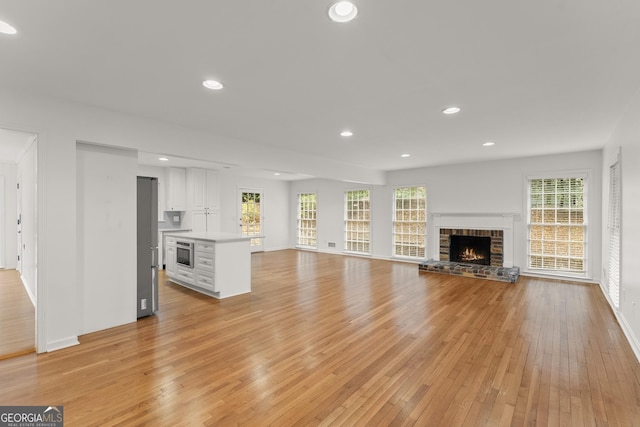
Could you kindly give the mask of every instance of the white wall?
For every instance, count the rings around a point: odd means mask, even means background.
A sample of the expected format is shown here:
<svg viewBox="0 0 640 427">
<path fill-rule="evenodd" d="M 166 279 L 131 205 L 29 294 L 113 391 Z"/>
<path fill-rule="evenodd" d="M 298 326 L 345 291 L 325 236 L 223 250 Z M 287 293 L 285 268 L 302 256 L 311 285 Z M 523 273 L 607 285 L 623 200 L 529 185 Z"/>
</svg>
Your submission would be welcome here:
<svg viewBox="0 0 640 427">
<path fill-rule="evenodd" d="M 0 177 L 2 177 L 3 187 L 0 191 L 0 195 L 3 199 L 1 204 L 3 211 L 0 216 L 1 226 L 0 235 L 3 241 L 0 241 L 1 248 L 0 253 L 0 267 L 10 269 L 15 269 L 17 264 L 17 245 L 16 226 L 17 204 L 17 163 L 0 162 Z"/>
<path fill-rule="evenodd" d="M 37 290 L 37 268 L 38 264 L 37 259 L 37 229 L 38 223 L 37 200 L 37 160 L 38 152 L 37 143 L 33 142 L 18 163 L 17 168 L 17 176 L 19 176 L 21 187 L 20 191 L 21 197 L 20 206 L 16 207 L 21 216 L 21 241 L 23 246 L 21 262 L 21 278 L 32 300 L 37 304 L 39 296 Z M 15 231 L 15 221 L 13 226 Z M 17 245 L 13 247 L 17 250 Z"/>
<path fill-rule="evenodd" d="M 311 179 L 291 182 L 291 200 L 289 214 L 291 221 L 289 225 L 290 235 L 289 246 L 295 248 L 297 237 L 296 225 L 297 213 L 297 202 L 299 193 L 316 193 L 317 201 L 317 243 L 319 251 L 334 253 L 341 253 L 345 250 L 344 245 L 344 192 L 350 190 L 370 190 L 371 224 L 371 251 L 373 256 L 387 258 L 391 253 L 391 237 L 387 235 L 386 224 L 391 224 L 391 216 L 390 209 L 386 205 L 391 206 L 391 201 L 387 202 L 392 190 L 384 186 L 372 185 L 364 185 L 338 181 L 319 179 Z M 335 242 L 335 247 L 329 246 Z"/>
<path fill-rule="evenodd" d="M 146 165 L 137 165 L 137 176 L 153 177 L 158 178 L 158 181 L 166 179 L 166 169 L 168 168 Z"/>
<path fill-rule="evenodd" d="M 427 185 L 427 213 L 516 213 L 514 228 L 514 266 L 526 266 L 526 179 L 528 175 L 561 171 L 586 170 L 590 171 L 588 189 L 589 202 L 588 221 L 589 257 L 591 261 L 589 278 L 599 281 L 601 269 L 601 182 L 602 154 L 600 150 L 585 152 L 435 167 L 388 172 L 386 186 L 366 186 L 326 180 L 309 180 L 292 182 L 290 216 L 296 219 L 297 195 L 304 192 L 316 192 L 318 200 L 318 250 L 333 252 L 342 252 L 344 248 L 344 190 L 371 189 L 371 221 L 372 257 L 392 258 L 392 235 L 393 191 L 395 187 L 413 185 Z M 290 245 L 295 246 L 296 226 L 293 220 L 290 226 L 291 239 Z M 336 249 L 328 249 L 328 242 L 336 242 Z"/>
<path fill-rule="evenodd" d="M 79 334 L 92 332 L 136 321 L 136 277 L 137 272 L 136 195 L 137 155 L 135 151 L 117 149 L 78 143 L 77 148 L 77 249 L 76 269 L 82 303 L 82 325 L 79 329 Z"/>
<path fill-rule="evenodd" d="M 602 224 L 603 266 L 607 267 L 609 234 L 607 227 L 607 215 L 609 191 L 609 167 L 614 161 L 619 149 L 621 153 L 622 191 L 622 221 L 620 305 L 619 310 L 612 306 L 637 356 L 640 361 L 640 276 L 637 270 L 638 261 L 640 257 L 640 220 L 640 120 L 640 90 L 629 105 L 625 116 L 619 123 L 614 133 L 608 142 L 604 150 L 603 163 L 603 191 L 602 202 L 604 219 Z M 606 275 L 603 279 L 603 290 L 608 299 L 606 290 L 608 277 Z"/>
<path fill-rule="evenodd" d="M 220 227 L 222 232 L 240 233 L 240 209 L 238 193 L 241 189 L 259 190 L 263 192 L 263 199 L 261 203 L 261 207 L 264 218 L 263 228 L 265 237 L 264 242 L 264 251 L 270 251 L 290 248 L 290 219 L 289 214 L 290 186 L 288 182 L 282 181 L 239 176 L 222 169 L 220 173 Z"/>
<path fill-rule="evenodd" d="M 388 176 L 388 185 L 401 185 L 418 182 L 427 183 L 428 213 L 457 212 L 502 213 L 516 213 L 514 224 L 514 265 L 523 269 L 527 266 L 526 255 L 527 240 L 526 235 L 526 176 L 567 171 L 585 171 L 589 172 L 588 189 L 588 220 L 587 237 L 589 252 L 588 279 L 599 281 L 601 269 L 601 214 L 600 201 L 602 189 L 601 178 L 602 152 L 598 150 L 592 151 L 484 162 L 391 172 Z"/>
</svg>

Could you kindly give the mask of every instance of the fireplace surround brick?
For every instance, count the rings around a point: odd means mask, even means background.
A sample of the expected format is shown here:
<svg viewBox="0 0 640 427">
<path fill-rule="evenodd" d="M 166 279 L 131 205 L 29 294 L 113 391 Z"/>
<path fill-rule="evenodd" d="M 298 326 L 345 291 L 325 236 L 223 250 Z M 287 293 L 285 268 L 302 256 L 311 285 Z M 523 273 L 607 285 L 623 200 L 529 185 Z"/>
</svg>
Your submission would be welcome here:
<svg viewBox="0 0 640 427">
<path fill-rule="evenodd" d="M 439 261 L 450 261 L 450 252 L 449 254 L 451 235 L 482 237 L 491 237 L 491 247 L 490 266 L 495 267 L 503 267 L 504 234 L 502 230 L 460 229 L 440 228 Z"/>
<path fill-rule="evenodd" d="M 430 260 L 422 262 L 419 266 L 419 272 L 431 272 L 507 282 L 513 283 L 517 282 L 519 275 L 519 267 L 503 267 L 504 253 L 504 230 L 480 229 L 440 228 L 439 245 L 439 260 Z M 459 236 L 490 237 L 490 265 L 488 266 L 455 262 L 450 262 L 450 250 L 451 236 Z"/>
</svg>

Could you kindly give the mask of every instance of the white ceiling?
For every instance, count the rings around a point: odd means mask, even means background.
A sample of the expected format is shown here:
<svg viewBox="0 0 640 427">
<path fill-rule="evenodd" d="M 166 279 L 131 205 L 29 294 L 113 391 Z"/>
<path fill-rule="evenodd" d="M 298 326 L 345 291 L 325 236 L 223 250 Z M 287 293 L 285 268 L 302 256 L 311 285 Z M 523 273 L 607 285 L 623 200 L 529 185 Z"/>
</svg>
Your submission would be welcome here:
<svg viewBox="0 0 640 427">
<path fill-rule="evenodd" d="M 640 82 L 640 2 L 636 0 L 483 0 L 427 1 L 423 0 L 357 1 L 360 16 L 349 24 L 335 24 L 326 17 L 330 0 L 180 1 L 0 0 L 0 18 L 18 29 L 17 36 L 0 36 L 0 81 L 17 89 L 169 122 L 281 150 L 377 171 L 602 148 Z M 217 92 L 205 90 L 200 82 L 210 78 L 222 81 L 226 88 Z M 441 114 L 442 108 L 458 104 L 463 110 L 453 117 Z M 286 170 L 304 175 L 305 165 L 293 160 Z M 346 127 L 356 134 L 347 139 L 338 135 Z M 494 147 L 483 147 L 482 142 L 495 141 Z M 231 159 L 203 159 L 223 163 Z"/>
</svg>

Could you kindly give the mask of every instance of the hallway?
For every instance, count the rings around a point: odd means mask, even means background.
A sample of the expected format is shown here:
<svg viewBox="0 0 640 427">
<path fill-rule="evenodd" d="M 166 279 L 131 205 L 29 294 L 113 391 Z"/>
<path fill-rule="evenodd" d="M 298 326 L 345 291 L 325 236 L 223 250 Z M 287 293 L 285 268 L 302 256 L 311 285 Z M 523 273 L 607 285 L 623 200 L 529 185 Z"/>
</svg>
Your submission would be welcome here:
<svg viewBox="0 0 640 427">
<path fill-rule="evenodd" d="M 0 270 L 0 360 L 35 352 L 35 310 L 21 281 L 17 270 Z"/>
</svg>

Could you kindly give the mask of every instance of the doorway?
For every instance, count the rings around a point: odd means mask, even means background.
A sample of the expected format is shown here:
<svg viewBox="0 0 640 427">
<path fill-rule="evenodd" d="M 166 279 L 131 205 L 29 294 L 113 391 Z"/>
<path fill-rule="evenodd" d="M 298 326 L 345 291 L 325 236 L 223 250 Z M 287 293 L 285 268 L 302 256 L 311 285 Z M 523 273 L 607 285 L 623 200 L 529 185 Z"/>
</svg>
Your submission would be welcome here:
<svg viewBox="0 0 640 427">
<path fill-rule="evenodd" d="M 5 177 L 2 175 L 0 175 L 0 270 L 5 268 L 5 250 L 6 246 L 5 229 L 5 214 L 6 210 L 5 203 Z"/>
<path fill-rule="evenodd" d="M 36 235 L 36 216 L 37 138 L 36 134 L 14 130 L 0 129 L 0 355 L 0 359 L 36 351 L 36 276 L 37 264 L 35 260 L 37 244 Z M 28 239 L 23 239 L 26 230 Z M 27 225 L 22 224 L 26 217 Z"/>
<path fill-rule="evenodd" d="M 248 189 L 239 189 L 239 198 L 240 228 L 243 236 L 262 236 L 251 239 L 251 252 L 259 252 L 264 251 L 264 245 L 263 241 L 264 229 L 263 201 L 264 197 L 262 190 Z"/>
</svg>

